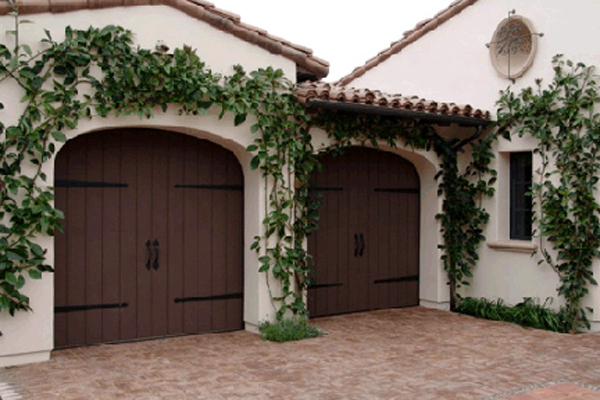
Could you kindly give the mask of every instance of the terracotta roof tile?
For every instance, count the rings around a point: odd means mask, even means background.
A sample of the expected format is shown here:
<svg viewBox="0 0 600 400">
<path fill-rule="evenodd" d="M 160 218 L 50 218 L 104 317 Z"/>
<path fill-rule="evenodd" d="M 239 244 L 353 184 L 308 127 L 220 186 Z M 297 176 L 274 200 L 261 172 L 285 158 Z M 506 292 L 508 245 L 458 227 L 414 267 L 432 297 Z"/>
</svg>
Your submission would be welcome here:
<svg viewBox="0 0 600 400">
<path fill-rule="evenodd" d="M 298 66 L 320 78 L 327 76 L 329 69 L 329 62 L 313 56 L 312 50 L 269 34 L 267 31 L 242 22 L 239 15 L 217 8 L 210 2 L 203 0 L 20 0 L 19 12 L 23 15 L 48 12 L 59 13 L 88 9 L 146 5 L 166 5 L 177 9 L 193 17 L 208 23 L 216 28 L 232 34 L 243 40 L 256 45 L 274 54 L 281 55 L 296 62 Z M 6 1 L 0 1 L 0 15 L 6 15 L 12 10 Z"/>
<path fill-rule="evenodd" d="M 398 53 L 407 46 L 420 38 L 429 32 L 435 29 L 447 21 L 478 1 L 479 0 L 456 0 L 445 9 L 439 12 L 432 18 L 420 22 L 411 30 L 404 32 L 402 39 L 391 43 L 389 48 L 381 52 L 376 56 L 370 59 L 362 66 L 357 67 L 349 74 L 338 80 L 336 84 L 345 86 L 357 78 L 363 75 L 368 71 L 386 60 L 393 55 Z"/>
<path fill-rule="evenodd" d="M 334 102 L 363 104 L 368 105 L 419 112 L 438 115 L 448 115 L 485 120 L 490 120 L 490 112 L 478 109 L 474 109 L 471 105 L 458 105 L 454 103 L 441 103 L 434 101 L 424 99 L 414 96 L 409 97 L 398 94 L 388 94 L 378 90 L 360 89 L 340 86 L 322 82 L 306 82 L 297 85 L 295 91 L 296 96 L 302 104 L 309 104 L 311 99 L 316 99 Z"/>
</svg>

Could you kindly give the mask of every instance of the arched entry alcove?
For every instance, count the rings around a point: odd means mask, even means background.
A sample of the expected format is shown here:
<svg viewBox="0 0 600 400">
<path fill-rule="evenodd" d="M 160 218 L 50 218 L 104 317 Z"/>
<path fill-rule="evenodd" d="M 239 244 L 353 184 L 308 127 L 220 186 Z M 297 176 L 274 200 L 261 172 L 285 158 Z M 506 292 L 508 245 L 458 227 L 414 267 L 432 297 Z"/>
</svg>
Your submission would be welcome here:
<svg viewBox="0 0 600 400">
<path fill-rule="evenodd" d="M 65 211 L 64 232 L 55 236 L 55 348 L 181 334 L 243 329 L 243 280 L 244 248 L 243 213 L 244 205 L 242 168 L 233 153 L 214 143 L 182 134 L 155 129 L 129 128 L 100 131 L 80 136 L 66 143 L 57 156 L 55 167 L 56 207 Z"/>
<path fill-rule="evenodd" d="M 309 236 L 308 245 L 309 253 L 314 256 L 314 284 L 308 289 L 308 305 L 311 316 L 320 316 L 376 309 L 419 305 L 419 267 L 420 179 L 415 167 L 407 160 L 395 154 L 374 149 L 353 147 L 346 150 L 342 156 L 327 154 L 321 157 L 323 169 L 312 178 L 312 190 L 322 196 L 322 203 L 319 209 L 319 230 Z"/>
</svg>

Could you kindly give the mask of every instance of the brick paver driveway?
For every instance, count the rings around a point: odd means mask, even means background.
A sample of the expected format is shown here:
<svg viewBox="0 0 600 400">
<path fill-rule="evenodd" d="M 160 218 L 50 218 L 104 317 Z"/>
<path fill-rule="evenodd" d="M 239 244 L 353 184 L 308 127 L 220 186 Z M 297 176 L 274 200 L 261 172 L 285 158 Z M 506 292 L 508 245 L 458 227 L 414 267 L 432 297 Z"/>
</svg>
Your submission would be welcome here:
<svg viewBox="0 0 600 400">
<path fill-rule="evenodd" d="M 564 335 L 525 329 L 515 325 L 488 321 L 418 307 L 347 315 L 315 320 L 328 334 L 321 338 L 282 344 L 261 341 L 256 335 L 244 332 L 191 336 L 133 343 L 72 349 L 54 352 L 50 362 L 0 370 L 0 384 L 7 383 L 24 399 L 52 400 L 97 399 L 123 400 L 134 399 L 471 399 L 600 399 L 600 334 Z"/>
</svg>

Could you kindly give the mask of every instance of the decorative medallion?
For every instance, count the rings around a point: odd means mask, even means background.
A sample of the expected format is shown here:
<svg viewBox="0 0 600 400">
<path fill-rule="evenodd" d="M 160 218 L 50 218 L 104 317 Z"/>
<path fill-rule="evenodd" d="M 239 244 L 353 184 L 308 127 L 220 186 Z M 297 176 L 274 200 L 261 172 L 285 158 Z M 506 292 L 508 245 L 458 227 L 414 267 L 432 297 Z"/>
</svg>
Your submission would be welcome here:
<svg viewBox="0 0 600 400">
<path fill-rule="evenodd" d="M 500 23 L 495 31 L 491 42 L 485 45 L 490 49 L 491 61 L 495 68 L 502 77 L 513 80 L 523 75 L 533 62 L 537 47 L 537 38 L 543 36 L 542 32 L 536 34 L 530 21 L 522 17 L 515 14 L 515 9 L 508 13 L 510 15 Z"/>
</svg>

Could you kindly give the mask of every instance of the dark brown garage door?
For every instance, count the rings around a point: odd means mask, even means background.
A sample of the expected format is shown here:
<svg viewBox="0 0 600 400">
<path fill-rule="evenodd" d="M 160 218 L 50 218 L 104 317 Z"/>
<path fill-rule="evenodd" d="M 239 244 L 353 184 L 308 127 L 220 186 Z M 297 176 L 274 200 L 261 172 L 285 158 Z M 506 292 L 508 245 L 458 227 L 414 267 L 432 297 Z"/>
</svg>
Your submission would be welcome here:
<svg viewBox="0 0 600 400">
<path fill-rule="evenodd" d="M 314 283 L 308 290 L 308 305 L 311 316 L 320 316 L 367 310 L 418 305 L 419 299 L 419 215 L 420 211 L 418 174 L 412 164 L 397 155 L 368 148 L 350 148 L 341 156 L 326 155 L 322 157 L 323 170 L 316 174 L 312 183 L 313 191 L 322 195 L 322 203 L 319 209 L 319 230 L 309 236 L 308 245 L 309 253 L 314 256 Z"/>
<path fill-rule="evenodd" d="M 175 133 L 143 129 L 125 129 L 88 134 L 68 142 L 57 156 L 55 173 L 56 207 L 65 211 L 64 234 L 56 235 L 55 346 L 60 347 L 180 334 L 241 329 L 243 325 L 242 311 L 243 263 L 243 179 L 240 166 L 232 153 L 210 142 Z"/>
</svg>

